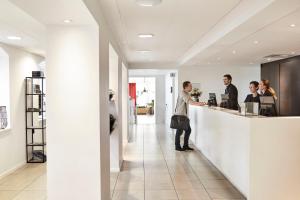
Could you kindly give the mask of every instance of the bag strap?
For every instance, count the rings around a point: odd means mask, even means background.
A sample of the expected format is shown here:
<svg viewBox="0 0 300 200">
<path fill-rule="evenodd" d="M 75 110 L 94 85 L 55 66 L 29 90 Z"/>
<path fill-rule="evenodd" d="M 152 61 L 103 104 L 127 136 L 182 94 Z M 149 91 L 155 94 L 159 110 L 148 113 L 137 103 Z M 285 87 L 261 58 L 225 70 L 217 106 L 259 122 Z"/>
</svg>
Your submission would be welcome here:
<svg viewBox="0 0 300 200">
<path fill-rule="evenodd" d="M 179 96 L 179 95 L 178 95 L 175 109 L 175 114 L 177 111 L 178 104 Z"/>
</svg>

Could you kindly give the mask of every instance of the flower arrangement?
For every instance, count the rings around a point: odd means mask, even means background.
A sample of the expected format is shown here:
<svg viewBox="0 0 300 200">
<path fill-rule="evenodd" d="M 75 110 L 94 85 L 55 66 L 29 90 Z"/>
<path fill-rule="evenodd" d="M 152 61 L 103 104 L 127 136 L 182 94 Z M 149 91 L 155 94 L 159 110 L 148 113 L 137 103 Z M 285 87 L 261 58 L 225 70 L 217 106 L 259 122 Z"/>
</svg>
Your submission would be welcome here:
<svg viewBox="0 0 300 200">
<path fill-rule="evenodd" d="M 191 92 L 191 96 L 194 100 L 195 101 L 199 101 L 199 97 L 201 96 L 202 92 L 197 88 L 193 88 Z"/>
</svg>

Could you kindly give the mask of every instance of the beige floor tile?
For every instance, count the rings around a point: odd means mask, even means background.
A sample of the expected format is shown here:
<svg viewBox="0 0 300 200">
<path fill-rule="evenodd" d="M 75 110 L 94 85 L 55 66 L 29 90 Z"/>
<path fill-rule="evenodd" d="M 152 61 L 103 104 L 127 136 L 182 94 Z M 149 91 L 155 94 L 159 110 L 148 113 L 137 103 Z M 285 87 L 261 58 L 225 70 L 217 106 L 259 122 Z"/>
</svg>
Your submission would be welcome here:
<svg viewBox="0 0 300 200">
<path fill-rule="evenodd" d="M 115 188 L 117 190 L 144 190 L 145 186 L 144 185 L 144 181 L 133 181 L 129 180 L 127 181 L 118 181 Z"/>
<path fill-rule="evenodd" d="M 47 187 L 47 177 L 46 175 L 42 175 L 42 176 L 38 178 L 25 188 L 24 190 L 42 190 L 46 191 Z"/>
<path fill-rule="evenodd" d="M 175 190 L 146 190 L 145 193 L 145 200 L 178 200 L 177 195 L 175 191 Z"/>
<path fill-rule="evenodd" d="M 202 183 L 206 189 L 234 189 L 234 188 L 230 182 L 226 180 L 202 180 Z"/>
<path fill-rule="evenodd" d="M 177 190 L 178 196 L 179 196 L 179 200 L 195 200 L 193 199 L 202 200 L 210 200 L 210 198 L 208 194 L 204 189 L 200 189 L 194 190 L 188 189 L 190 190 Z"/>
<path fill-rule="evenodd" d="M 13 200 L 45 200 L 46 196 L 46 195 L 45 191 L 22 191 L 21 193 L 16 196 Z"/>
<path fill-rule="evenodd" d="M 0 199 L 3 200 L 12 200 L 15 196 L 16 198 L 17 194 L 21 191 L 0 191 Z"/>
<path fill-rule="evenodd" d="M 115 189 L 112 200 L 144 200 L 144 191 L 138 190 L 131 190 L 127 191 L 121 190 L 122 191 L 116 190 Z"/>
<path fill-rule="evenodd" d="M 234 189 L 227 188 L 225 189 L 207 189 L 207 191 L 212 199 L 244 199 L 244 198 L 238 191 Z"/>
</svg>

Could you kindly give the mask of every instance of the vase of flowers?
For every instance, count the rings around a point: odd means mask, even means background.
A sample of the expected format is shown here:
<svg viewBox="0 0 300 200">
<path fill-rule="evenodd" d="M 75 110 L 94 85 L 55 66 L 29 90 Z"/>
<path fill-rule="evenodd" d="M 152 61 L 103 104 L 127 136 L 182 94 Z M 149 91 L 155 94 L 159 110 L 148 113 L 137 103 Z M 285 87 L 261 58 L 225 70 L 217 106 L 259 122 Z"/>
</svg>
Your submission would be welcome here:
<svg viewBox="0 0 300 200">
<path fill-rule="evenodd" d="M 199 102 L 199 97 L 201 96 L 202 92 L 197 88 L 193 88 L 191 92 L 191 96 L 194 101 Z"/>
</svg>

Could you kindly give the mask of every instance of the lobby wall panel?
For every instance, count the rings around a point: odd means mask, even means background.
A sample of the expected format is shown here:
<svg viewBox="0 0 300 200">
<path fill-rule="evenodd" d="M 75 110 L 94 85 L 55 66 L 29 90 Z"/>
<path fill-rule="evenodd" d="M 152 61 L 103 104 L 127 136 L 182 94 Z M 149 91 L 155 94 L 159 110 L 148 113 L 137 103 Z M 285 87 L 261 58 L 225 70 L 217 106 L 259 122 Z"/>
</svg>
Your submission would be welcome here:
<svg viewBox="0 0 300 200">
<path fill-rule="evenodd" d="M 300 58 L 296 59 L 288 60 L 286 62 L 282 62 L 280 65 L 280 93 L 281 99 L 280 101 L 281 115 L 286 116 L 299 116 L 300 114 L 300 104 L 299 106 L 300 98 Z"/>
<path fill-rule="evenodd" d="M 277 109 L 280 116 L 300 116 L 300 104 L 299 106 L 300 98 L 300 56 L 290 58 L 263 64 L 261 66 L 261 78 L 270 80 L 271 85 L 275 90 L 277 94 L 278 98 L 277 103 Z"/>
</svg>

